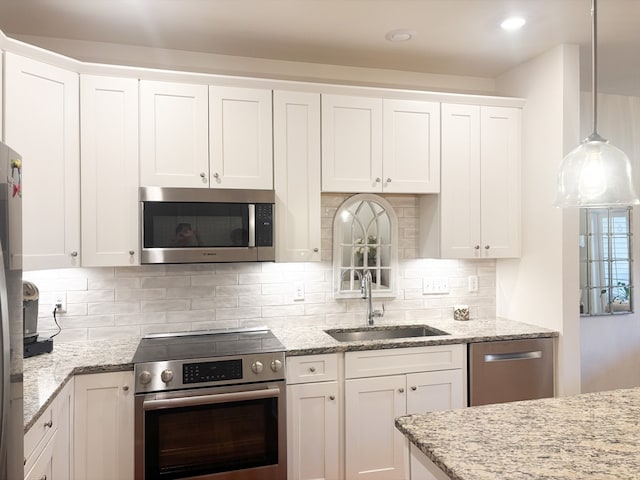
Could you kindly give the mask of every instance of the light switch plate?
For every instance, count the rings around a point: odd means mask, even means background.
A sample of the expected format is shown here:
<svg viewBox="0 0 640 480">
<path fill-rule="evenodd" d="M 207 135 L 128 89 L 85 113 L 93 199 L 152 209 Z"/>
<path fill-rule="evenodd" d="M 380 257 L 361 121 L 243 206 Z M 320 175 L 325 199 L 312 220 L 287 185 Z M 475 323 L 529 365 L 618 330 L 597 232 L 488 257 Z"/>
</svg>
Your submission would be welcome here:
<svg viewBox="0 0 640 480">
<path fill-rule="evenodd" d="M 447 277 L 423 277 L 423 294 L 427 295 L 436 294 L 440 295 L 449 293 L 449 285 Z"/>
</svg>

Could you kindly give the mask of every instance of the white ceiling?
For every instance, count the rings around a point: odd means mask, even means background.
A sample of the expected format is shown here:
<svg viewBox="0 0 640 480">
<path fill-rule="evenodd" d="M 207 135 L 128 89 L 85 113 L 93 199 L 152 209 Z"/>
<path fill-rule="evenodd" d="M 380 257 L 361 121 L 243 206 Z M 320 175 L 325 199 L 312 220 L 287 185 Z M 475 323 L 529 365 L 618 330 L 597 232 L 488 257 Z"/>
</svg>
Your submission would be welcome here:
<svg viewBox="0 0 640 480">
<path fill-rule="evenodd" d="M 586 76 L 589 80 L 590 0 L 1 0 L 0 5 L 0 28 L 6 35 L 18 37 L 22 35 L 73 39 L 272 59 L 492 78 L 560 43 L 581 44 Z M 602 0 L 598 3 L 599 51 L 599 91 L 640 96 L 640 0 Z M 515 14 L 527 17 L 528 24 L 519 32 L 506 32 L 497 27 L 503 18 Z M 411 42 L 391 43 L 384 39 L 388 31 L 401 28 L 415 30 L 415 38 Z"/>
</svg>

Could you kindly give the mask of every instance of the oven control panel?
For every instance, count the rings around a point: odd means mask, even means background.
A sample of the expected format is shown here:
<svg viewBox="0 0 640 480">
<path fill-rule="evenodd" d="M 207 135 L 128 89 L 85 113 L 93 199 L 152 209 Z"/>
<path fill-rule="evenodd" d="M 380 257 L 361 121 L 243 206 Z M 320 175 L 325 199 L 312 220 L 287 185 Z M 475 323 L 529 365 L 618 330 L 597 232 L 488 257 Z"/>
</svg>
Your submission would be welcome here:
<svg viewBox="0 0 640 480">
<path fill-rule="evenodd" d="M 284 352 L 276 352 L 234 357 L 218 357 L 207 359 L 176 360 L 163 362 L 135 363 L 134 370 L 136 379 L 135 388 L 135 393 L 143 393 L 174 390 L 191 387 L 227 385 L 279 380 L 283 380 L 285 375 L 284 365 L 285 357 Z"/>
</svg>

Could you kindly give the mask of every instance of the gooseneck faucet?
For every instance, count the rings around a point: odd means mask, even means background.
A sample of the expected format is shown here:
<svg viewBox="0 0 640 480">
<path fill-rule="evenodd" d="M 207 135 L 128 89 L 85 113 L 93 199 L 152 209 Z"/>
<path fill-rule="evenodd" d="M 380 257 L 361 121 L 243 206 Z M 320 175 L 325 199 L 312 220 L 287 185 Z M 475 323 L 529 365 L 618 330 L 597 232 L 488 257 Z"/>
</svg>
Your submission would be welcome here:
<svg viewBox="0 0 640 480">
<path fill-rule="evenodd" d="M 367 310 L 366 315 L 367 321 L 367 325 L 372 326 L 374 325 L 374 318 L 381 318 L 384 314 L 384 303 L 382 306 L 382 310 L 374 310 L 372 303 L 372 275 L 370 270 L 366 269 L 363 274 L 361 278 L 361 297 L 367 301 Z"/>
</svg>

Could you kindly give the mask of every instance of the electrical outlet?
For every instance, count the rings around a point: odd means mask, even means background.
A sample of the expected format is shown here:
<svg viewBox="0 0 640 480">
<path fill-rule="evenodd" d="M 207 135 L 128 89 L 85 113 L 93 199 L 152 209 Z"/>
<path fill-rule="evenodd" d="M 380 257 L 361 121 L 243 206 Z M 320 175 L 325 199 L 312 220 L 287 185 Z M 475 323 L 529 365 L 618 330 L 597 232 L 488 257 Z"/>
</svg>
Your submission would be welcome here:
<svg viewBox="0 0 640 480">
<path fill-rule="evenodd" d="M 303 282 L 295 282 L 294 285 L 294 289 L 293 300 L 296 301 L 303 301 L 305 297 L 304 284 Z"/>
<path fill-rule="evenodd" d="M 55 295 L 54 307 L 57 313 L 65 313 L 67 310 L 67 304 L 66 293 L 60 293 Z"/>
<path fill-rule="evenodd" d="M 468 276 L 468 292 L 474 292 L 472 293 L 478 292 L 478 276 L 476 275 L 472 275 Z"/>
</svg>

